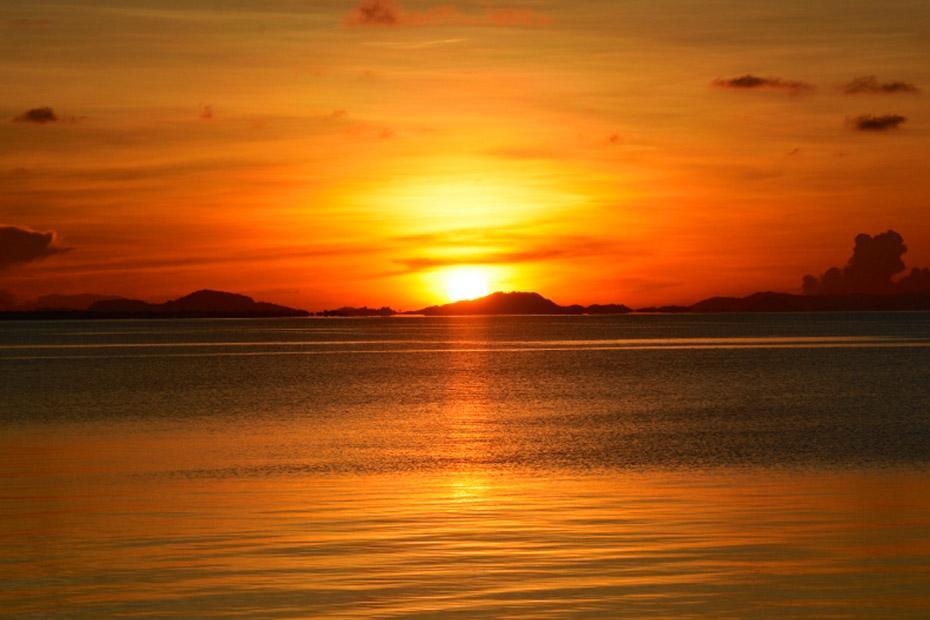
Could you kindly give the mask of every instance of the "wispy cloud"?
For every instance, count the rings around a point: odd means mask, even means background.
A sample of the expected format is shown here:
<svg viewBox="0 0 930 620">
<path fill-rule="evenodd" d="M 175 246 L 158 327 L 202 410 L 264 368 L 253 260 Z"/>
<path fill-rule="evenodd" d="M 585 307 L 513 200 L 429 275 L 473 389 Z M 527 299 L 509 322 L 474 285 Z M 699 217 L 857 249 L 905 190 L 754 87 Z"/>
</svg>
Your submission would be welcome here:
<svg viewBox="0 0 930 620">
<path fill-rule="evenodd" d="M 919 88 L 913 84 L 901 81 L 880 82 L 876 76 L 864 76 L 853 79 L 843 87 L 843 91 L 848 94 L 917 94 L 921 92 Z"/>
<path fill-rule="evenodd" d="M 385 41 L 379 41 L 365 42 L 364 46 L 400 50 L 413 50 L 433 48 L 459 44 L 468 40 L 464 38 L 453 38 L 449 39 L 443 39 L 413 42 Z"/>
<path fill-rule="evenodd" d="M 747 74 L 732 78 L 717 78 L 711 84 L 716 87 L 738 90 L 778 90 L 796 93 L 800 92 L 814 90 L 814 86 L 806 82 L 795 80 L 787 80 L 775 77 L 761 77 L 750 74 Z"/>
<path fill-rule="evenodd" d="M 299 259 L 307 259 L 330 258 L 340 256 L 360 256 L 372 254 L 371 248 L 360 244 L 322 244 L 315 246 L 297 246 L 258 248 L 253 250 L 182 256 L 156 256 L 133 258 L 115 258 L 111 260 L 101 260 L 57 266 L 55 270 L 56 274 L 83 275 L 126 272 L 130 273 L 153 272 L 220 265 L 261 263 Z M 64 248 L 53 248 L 52 254 L 67 250 Z M 0 229 L 0 242 L 2 238 L 2 229 Z"/>
<path fill-rule="evenodd" d="M 452 5 L 435 6 L 422 10 L 411 10 L 403 8 L 397 0 L 363 0 L 345 17 L 344 22 L 347 26 L 395 27 L 400 26 L 480 26 L 525 27 L 543 26 L 551 23 L 551 18 L 531 10 L 506 8 L 488 9 L 475 13 L 467 13 Z"/>
<path fill-rule="evenodd" d="M 403 267 L 402 273 L 421 271 L 463 264 L 509 264 L 546 261 L 571 257 L 577 258 L 618 253 L 618 241 L 585 236 L 562 236 L 541 241 L 539 237 L 517 233 L 489 233 L 487 237 L 483 236 L 479 229 L 461 229 L 444 233 L 408 237 L 402 238 L 407 242 L 434 243 L 439 251 L 432 254 L 395 259 L 395 263 Z M 507 249 L 500 246 L 513 245 Z"/>
</svg>

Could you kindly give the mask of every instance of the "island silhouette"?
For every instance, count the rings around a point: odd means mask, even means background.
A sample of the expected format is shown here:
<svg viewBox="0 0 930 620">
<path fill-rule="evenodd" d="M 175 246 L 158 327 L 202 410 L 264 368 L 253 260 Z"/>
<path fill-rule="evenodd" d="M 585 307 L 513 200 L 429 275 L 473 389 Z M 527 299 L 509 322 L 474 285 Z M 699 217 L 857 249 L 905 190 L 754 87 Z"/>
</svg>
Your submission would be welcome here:
<svg viewBox="0 0 930 620">
<path fill-rule="evenodd" d="M 308 311 L 265 302 L 260 302 L 244 295 L 207 289 L 203 289 L 179 298 L 158 304 L 135 299 L 89 295 L 61 296 L 46 296 L 36 301 L 49 304 L 31 309 L 0 312 L 0 318 L 13 319 L 62 319 L 141 318 L 265 318 L 310 316 Z"/>
<path fill-rule="evenodd" d="M 436 305 L 405 313 L 433 316 L 470 315 L 493 315 L 497 314 L 514 315 L 541 314 L 545 315 L 586 314 L 625 314 L 633 311 L 627 306 L 620 304 L 582 306 L 578 305 L 561 306 L 535 292 L 497 292 L 472 300 L 464 300 L 442 305 Z"/>
<path fill-rule="evenodd" d="M 72 295 L 46 295 L 25 306 L 17 307 L 6 301 L 7 309 L 0 311 L 0 319 L 201 318 L 262 318 L 319 316 L 324 317 L 387 317 L 399 315 L 446 316 L 494 315 L 617 315 L 632 313 L 835 312 L 870 311 L 930 311 L 930 269 L 916 267 L 903 277 L 895 278 L 906 270 L 902 257 L 908 250 L 900 234 L 891 230 L 874 236 L 863 233 L 856 236 L 852 255 L 845 266 L 828 268 L 821 276 L 805 275 L 802 281 L 802 293 L 760 292 L 741 297 L 714 296 L 690 305 L 651 306 L 634 309 L 624 304 L 560 305 L 536 292 L 499 291 L 483 297 L 401 312 L 388 307 L 348 306 L 312 313 L 306 310 L 260 301 L 241 294 L 205 289 L 162 303 L 152 303 L 136 299 L 88 294 Z"/>
</svg>

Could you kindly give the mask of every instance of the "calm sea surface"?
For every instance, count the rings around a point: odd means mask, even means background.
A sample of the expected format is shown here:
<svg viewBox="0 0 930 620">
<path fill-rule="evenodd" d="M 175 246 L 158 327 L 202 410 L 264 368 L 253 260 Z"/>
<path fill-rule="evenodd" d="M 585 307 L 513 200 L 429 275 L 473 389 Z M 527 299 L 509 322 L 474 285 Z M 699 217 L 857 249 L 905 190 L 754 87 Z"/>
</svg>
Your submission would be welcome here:
<svg viewBox="0 0 930 620">
<path fill-rule="evenodd" d="M 758 315 L 31 322 L 0 323 L 0 615 L 7 617 L 240 617 L 244 618 L 399 617 L 930 617 L 930 314 Z"/>
</svg>

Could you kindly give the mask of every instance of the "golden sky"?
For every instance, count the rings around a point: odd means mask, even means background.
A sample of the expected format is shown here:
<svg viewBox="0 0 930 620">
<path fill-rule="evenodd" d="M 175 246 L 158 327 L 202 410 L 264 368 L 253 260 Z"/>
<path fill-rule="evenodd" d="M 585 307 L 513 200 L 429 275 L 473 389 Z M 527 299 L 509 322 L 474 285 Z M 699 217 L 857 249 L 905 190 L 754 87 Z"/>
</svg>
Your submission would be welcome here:
<svg viewBox="0 0 930 620">
<path fill-rule="evenodd" d="M 162 299 L 207 286 L 312 309 L 341 305 L 386 304 L 405 309 L 447 300 L 448 273 L 464 267 L 479 270 L 493 289 L 538 291 L 562 303 L 685 303 L 711 295 L 799 289 L 801 276 L 846 261 L 856 233 L 897 229 L 909 245 L 908 266 L 930 265 L 930 4 L 924 0 L 778 0 L 641 0 L 460 2 L 287 0 L 4 0 L 0 10 L 0 225 L 55 234 L 51 255 L 0 267 L 0 287 L 21 295 L 92 292 Z"/>
</svg>

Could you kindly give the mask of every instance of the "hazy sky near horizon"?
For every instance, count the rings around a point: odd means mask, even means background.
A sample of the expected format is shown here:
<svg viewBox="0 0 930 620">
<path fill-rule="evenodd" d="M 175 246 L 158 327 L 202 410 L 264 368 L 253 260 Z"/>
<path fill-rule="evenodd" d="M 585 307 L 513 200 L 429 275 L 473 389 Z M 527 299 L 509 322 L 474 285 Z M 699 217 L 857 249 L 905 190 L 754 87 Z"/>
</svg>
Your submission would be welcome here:
<svg viewBox="0 0 930 620">
<path fill-rule="evenodd" d="M 707 295 L 799 289 L 801 276 L 846 261 L 855 233 L 896 229 L 906 238 L 908 266 L 930 266 L 930 4 L 925 0 L 863 1 L 634 0 L 477 2 L 282 0 L 5 0 L 0 7 L 0 225 L 56 234 L 51 255 L 0 267 L 0 287 L 21 295 L 90 292 L 162 298 L 209 286 L 315 309 L 340 304 L 390 304 L 403 309 L 444 300 L 444 274 L 462 264 L 482 269 L 494 289 L 537 290 L 563 303 L 625 302 L 638 305 L 693 301 Z"/>
</svg>

